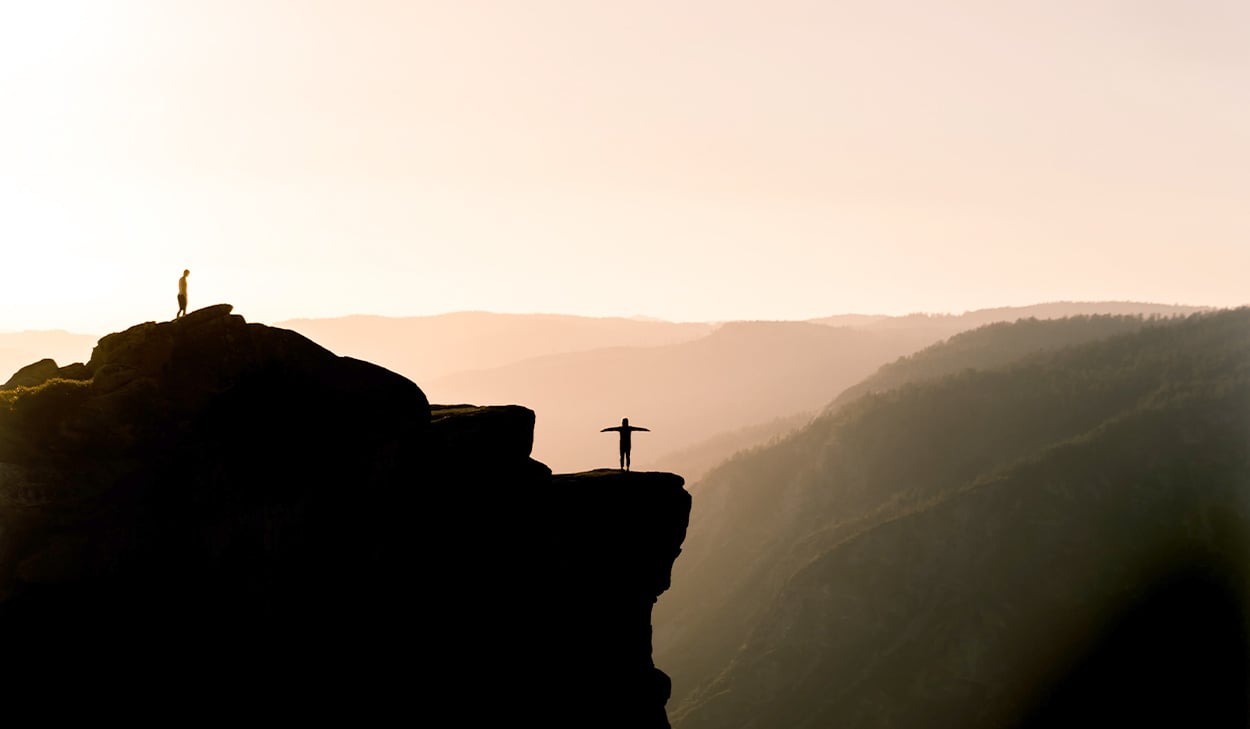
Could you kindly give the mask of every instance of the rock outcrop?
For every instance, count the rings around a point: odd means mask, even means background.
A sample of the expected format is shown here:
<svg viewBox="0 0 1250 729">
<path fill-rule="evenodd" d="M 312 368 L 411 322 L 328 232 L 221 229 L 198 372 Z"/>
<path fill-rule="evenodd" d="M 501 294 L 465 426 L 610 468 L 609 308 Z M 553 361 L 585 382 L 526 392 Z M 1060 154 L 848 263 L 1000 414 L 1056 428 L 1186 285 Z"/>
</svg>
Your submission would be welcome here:
<svg viewBox="0 0 1250 729">
<path fill-rule="evenodd" d="M 220 304 L 169 322 L 141 324 L 99 340 L 89 361 L 61 367 L 48 359 L 21 369 L 0 390 L 0 636 L 8 686 L 55 683 L 62 690 L 141 688 L 147 699 L 230 709 L 256 704 L 287 718 L 449 717 L 454 725 L 667 727 L 668 678 L 651 661 L 650 609 L 667 584 L 685 532 L 691 502 L 679 475 L 612 471 L 559 475 L 531 457 L 535 414 L 522 406 L 431 405 L 417 384 L 376 365 L 334 354 L 295 332 L 249 323 Z"/>
</svg>

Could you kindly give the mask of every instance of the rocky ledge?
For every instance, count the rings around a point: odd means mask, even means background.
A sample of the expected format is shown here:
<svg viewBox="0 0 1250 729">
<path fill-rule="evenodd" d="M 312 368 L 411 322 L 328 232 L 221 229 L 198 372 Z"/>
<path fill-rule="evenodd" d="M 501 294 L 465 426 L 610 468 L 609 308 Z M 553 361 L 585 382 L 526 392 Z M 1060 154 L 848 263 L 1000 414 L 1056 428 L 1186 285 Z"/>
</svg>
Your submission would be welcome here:
<svg viewBox="0 0 1250 729">
<path fill-rule="evenodd" d="M 88 362 L 60 366 L 48 359 L 21 369 L 0 388 L 0 635 L 7 686 L 56 686 L 57 693 L 141 688 L 145 702 L 230 709 L 256 705 L 287 718 L 402 716 L 416 720 L 449 714 L 468 726 L 538 723 L 550 727 L 666 727 L 667 677 L 651 662 L 650 609 L 669 582 L 692 504 L 679 475 L 612 471 L 556 475 L 531 456 L 535 413 L 521 406 L 431 405 L 417 384 L 374 364 L 336 355 L 295 332 L 246 322 L 222 304 L 168 322 L 142 324 L 100 339 Z"/>
</svg>

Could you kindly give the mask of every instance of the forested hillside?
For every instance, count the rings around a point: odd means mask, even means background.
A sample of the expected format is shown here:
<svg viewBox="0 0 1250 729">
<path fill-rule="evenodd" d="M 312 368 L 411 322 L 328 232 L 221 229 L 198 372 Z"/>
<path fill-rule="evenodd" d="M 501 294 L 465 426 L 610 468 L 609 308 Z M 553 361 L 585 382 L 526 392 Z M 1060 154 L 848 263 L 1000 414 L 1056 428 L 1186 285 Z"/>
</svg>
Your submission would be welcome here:
<svg viewBox="0 0 1250 729">
<path fill-rule="evenodd" d="M 835 409 L 869 392 L 889 390 L 907 383 L 931 379 L 969 369 L 987 369 L 1001 366 L 1041 351 L 1079 345 L 1099 339 L 1140 329 L 1144 324 L 1162 321 L 1163 317 L 1134 314 L 1096 314 L 1054 319 L 1024 318 L 1019 320 L 995 322 L 962 332 L 883 366 L 871 376 L 842 392 L 830 406 Z"/>
<path fill-rule="evenodd" d="M 1165 320 L 1072 320 L 1065 336 L 1028 321 L 988 329 L 895 366 L 938 373 L 847 401 L 780 443 L 740 455 L 712 472 L 699 487 L 684 553 L 675 566 L 673 588 L 656 607 L 656 654 L 675 681 L 669 712 L 675 728 L 874 726 L 970 727 L 1071 721 L 1076 696 L 1107 712 L 1102 721 L 1182 709 L 1216 720 L 1245 716 L 1247 542 L 1250 523 L 1250 310 L 1241 309 Z M 1051 346 L 1011 360 L 1017 341 L 1047 341 Z M 1149 634 L 1149 651 L 1113 636 Z M 1197 585 L 1191 598 L 1177 600 L 1173 584 Z M 979 337 L 987 365 L 976 367 Z M 1116 708 L 1135 689 L 1136 703 Z"/>
</svg>

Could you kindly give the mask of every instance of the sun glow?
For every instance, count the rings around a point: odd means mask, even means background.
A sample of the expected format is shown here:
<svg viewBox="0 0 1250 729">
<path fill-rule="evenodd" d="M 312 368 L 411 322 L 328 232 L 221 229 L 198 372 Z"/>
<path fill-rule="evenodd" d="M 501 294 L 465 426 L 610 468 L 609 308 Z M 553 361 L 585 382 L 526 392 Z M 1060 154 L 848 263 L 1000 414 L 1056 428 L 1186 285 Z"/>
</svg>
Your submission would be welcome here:
<svg viewBox="0 0 1250 729">
<path fill-rule="evenodd" d="M 1233 91 L 1245 87 L 1250 57 L 1229 28 L 1244 27 L 1240 6 L 1187 14 L 1185 24 L 1146 10 L 1129 17 L 1109 6 L 988 5 L 957 15 L 931 4 L 778 4 L 541 2 L 539 10 L 514 4 L 298 3 L 279 0 L 56 2 L 7 3 L 0 13 L 0 243 L 7 284 L 0 288 L 0 327 L 103 331 L 172 315 L 177 274 L 192 269 L 191 307 L 228 301 L 252 321 L 368 313 L 403 316 L 469 309 L 698 320 L 818 317 L 851 310 L 901 314 L 1065 300 L 1124 299 L 1227 306 L 1246 303 L 1240 272 L 1250 266 L 1250 219 L 1244 214 L 1250 111 Z"/>
</svg>

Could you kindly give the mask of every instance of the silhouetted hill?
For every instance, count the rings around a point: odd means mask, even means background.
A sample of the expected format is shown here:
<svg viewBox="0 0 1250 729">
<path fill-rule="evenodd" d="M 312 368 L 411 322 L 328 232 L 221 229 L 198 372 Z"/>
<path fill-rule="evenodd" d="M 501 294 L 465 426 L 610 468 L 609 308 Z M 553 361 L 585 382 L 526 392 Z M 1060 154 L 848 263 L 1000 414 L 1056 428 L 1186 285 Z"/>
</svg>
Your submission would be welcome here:
<svg viewBox="0 0 1250 729">
<path fill-rule="evenodd" d="M 945 340 L 883 366 L 871 376 L 843 391 L 828 408 L 836 409 L 868 393 L 892 389 L 904 384 L 942 377 L 968 369 L 983 369 L 999 367 L 1031 354 L 1047 350 L 1080 345 L 1106 337 L 1138 330 L 1148 322 L 1157 321 L 1159 317 L 1134 314 L 1077 315 L 1060 319 L 1041 319 L 1031 318 L 988 324 L 956 334 Z"/>
<path fill-rule="evenodd" d="M 364 315 L 325 319 L 294 319 L 276 325 L 297 331 L 329 348 L 387 367 L 418 382 L 427 383 L 442 377 L 466 371 L 492 368 L 535 357 L 609 347 L 666 345 L 690 340 L 711 332 L 715 325 L 700 323 L 679 323 L 637 318 L 603 318 L 545 314 L 504 314 L 485 312 L 460 312 L 424 317 L 385 317 Z"/>
<path fill-rule="evenodd" d="M 680 475 L 610 470 L 558 475 L 531 457 L 535 412 L 522 406 L 432 405 L 411 380 L 369 362 L 336 355 L 294 331 L 251 324 L 219 304 L 170 322 L 140 324 L 98 340 L 89 360 L 61 367 L 45 358 L 21 369 L 0 392 L 0 675 L 11 699 L 77 721 L 169 722 L 183 716 L 377 724 L 397 718 L 480 726 L 665 728 L 669 680 L 651 659 L 651 607 L 670 582 L 670 569 L 683 541 L 691 502 Z"/>
<path fill-rule="evenodd" d="M 1250 583 L 1250 308 L 1143 322 L 1137 330 L 1009 359 L 1015 335 L 1041 331 L 1036 321 L 986 329 L 915 358 L 916 372 L 931 358 L 933 376 L 853 398 L 780 443 L 734 457 L 702 480 L 674 585 L 655 609 L 655 654 L 675 681 L 669 716 L 677 729 L 753 727 L 969 727 L 1119 725 L 1155 722 L 1197 726 L 1247 725 Z M 939 374 L 974 339 L 988 346 L 985 369 L 963 361 L 953 374 Z M 1086 334 L 1112 321 L 1076 320 L 1069 325 Z"/>
</svg>

